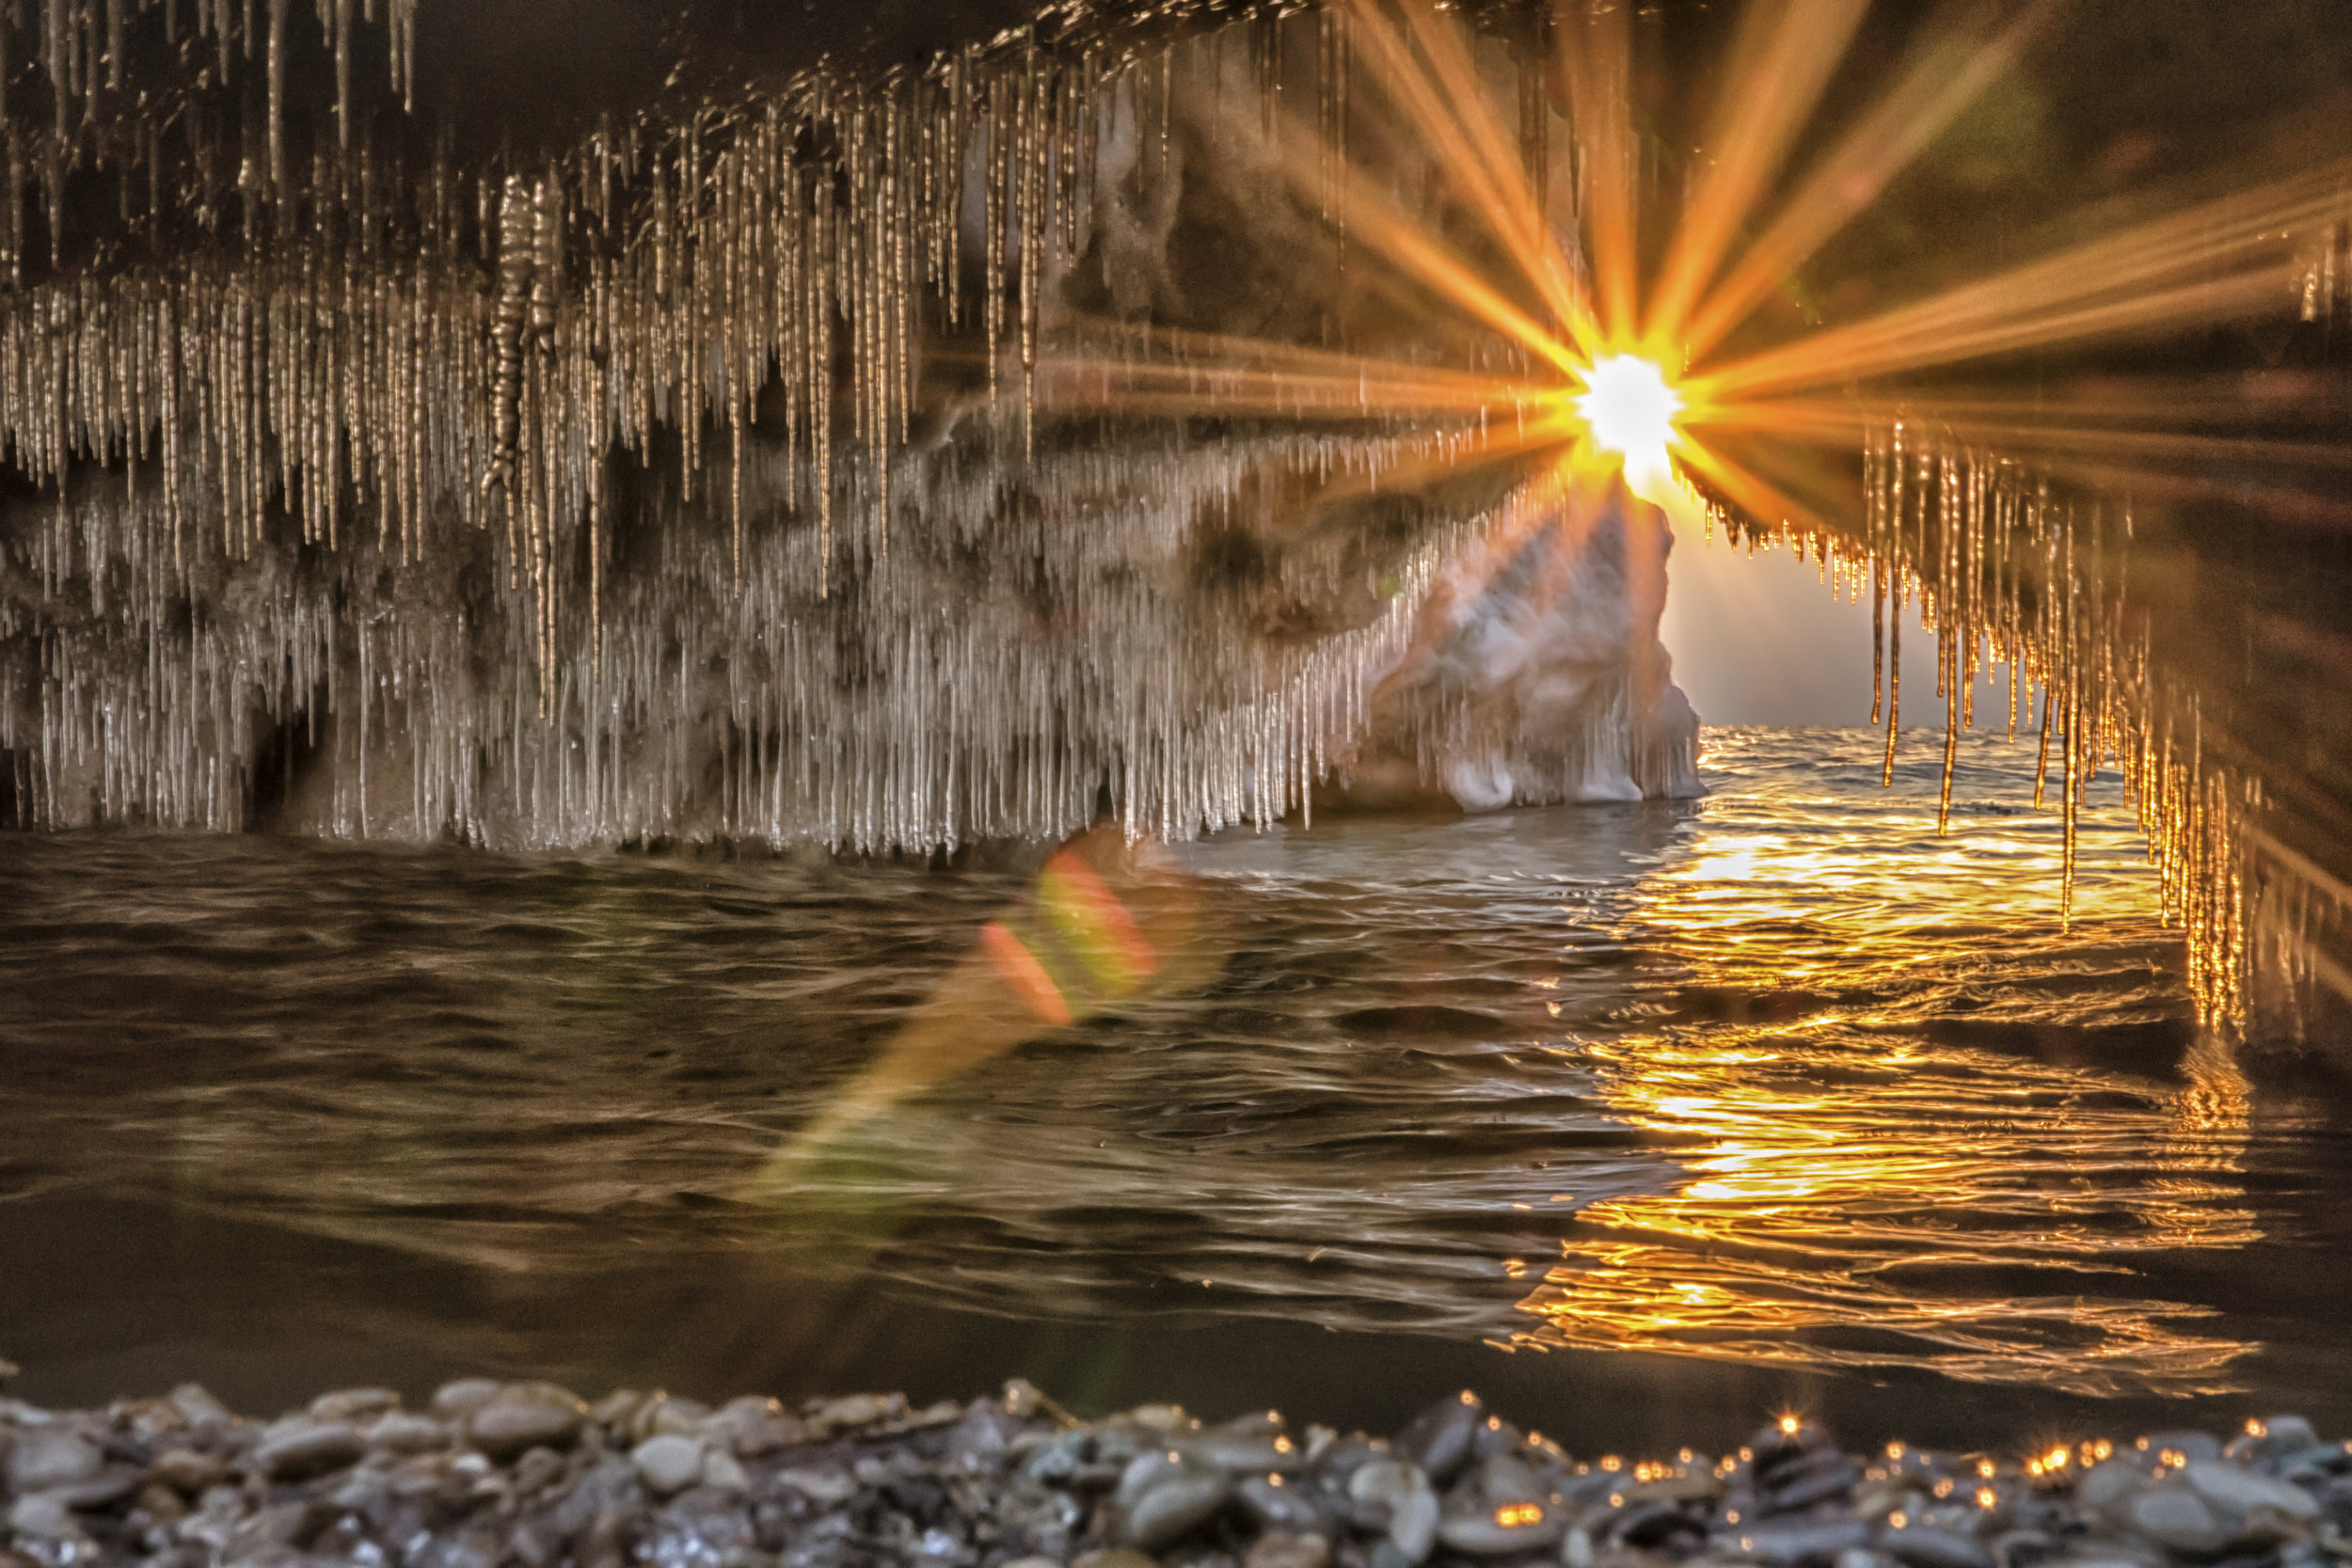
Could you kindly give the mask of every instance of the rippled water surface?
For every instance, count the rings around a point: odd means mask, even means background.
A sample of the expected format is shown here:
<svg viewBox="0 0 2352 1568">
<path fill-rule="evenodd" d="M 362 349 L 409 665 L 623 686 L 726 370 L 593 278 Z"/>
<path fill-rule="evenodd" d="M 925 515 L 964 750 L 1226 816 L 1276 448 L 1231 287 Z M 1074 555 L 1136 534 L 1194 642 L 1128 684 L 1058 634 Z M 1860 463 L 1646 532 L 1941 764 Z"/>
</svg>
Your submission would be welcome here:
<svg viewBox="0 0 2352 1568">
<path fill-rule="evenodd" d="M 1933 745 L 1921 741 L 1883 792 L 1874 736 L 1837 731 L 1712 731 L 1704 802 L 1551 809 L 1454 821 L 1358 819 L 1225 838 L 1179 851 L 1196 984 L 1032 1038 L 936 1080 L 815 1150 L 801 1137 L 935 990 L 961 984 L 981 924 L 1025 895 L 1035 863 L 952 870 L 688 855 L 529 858 L 258 838 L 0 836 L 0 1342 L 36 1397 L 83 1398 L 193 1374 L 263 1398 L 357 1376 L 413 1384 L 477 1367 L 543 1370 L 588 1386 L 664 1378 L 705 1393 L 911 1382 L 961 1393 L 1024 1372 L 1086 1396 L 1248 1401 L 1251 1379 L 1346 1418 L 1390 1420 L 1444 1379 L 1602 1396 L 1622 1415 L 1649 1393 L 1727 1406 L 1792 1396 L 1907 1429 L 2000 1399 L 2074 1423 L 2197 1391 L 2352 1414 L 2343 1332 L 2345 1125 L 2328 1052 L 2280 1061 L 2199 1037 L 2116 786 L 2098 784 L 2072 930 L 2058 921 L 2057 823 L 2031 811 L 2031 749 L 1968 743 L 1948 838 L 1935 834 Z"/>
</svg>

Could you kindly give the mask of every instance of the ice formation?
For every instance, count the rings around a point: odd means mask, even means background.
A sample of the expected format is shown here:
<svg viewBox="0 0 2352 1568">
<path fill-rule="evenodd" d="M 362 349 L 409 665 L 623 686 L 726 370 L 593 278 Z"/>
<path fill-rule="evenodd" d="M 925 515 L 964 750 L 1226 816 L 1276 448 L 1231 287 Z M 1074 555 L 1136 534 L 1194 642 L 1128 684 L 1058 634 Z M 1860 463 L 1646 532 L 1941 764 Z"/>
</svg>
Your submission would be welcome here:
<svg viewBox="0 0 2352 1568">
<path fill-rule="evenodd" d="M 1108 806 L 1133 831 L 1173 835 L 1291 812 L 1367 736 L 1374 689 L 1428 639 L 1422 603 L 1464 547 L 1505 524 L 1507 482 L 1463 484 L 1433 447 L 1475 438 L 1369 417 L 1316 423 L 1090 404 L 1056 356 L 1112 323 L 1312 342 L 1375 277 L 1340 266 L 1342 239 L 1312 192 L 1279 177 L 1283 33 L 1310 28 L 1327 143 L 1349 116 L 1337 18 L 1327 14 L 1050 49 L 1024 35 L 868 82 L 829 73 L 595 131 L 553 157 L 407 165 L 352 133 L 348 0 L 322 13 L 336 49 L 335 115 L 300 166 L 280 107 L 283 5 L 266 12 L 267 106 L 258 117 L 147 126 L 127 145 L 82 131 L 82 107 L 103 100 L 87 51 L 123 14 L 52 0 L 56 127 L 39 147 L 8 144 L 15 214 L 15 289 L 0 300 L 0 437 L 30 487 L 9 499 L 0 617 L 0 743 L 19 822 L 285 828 L 517 845 L 723 835 L 879 850 L 1073 831 Z M 1579 586 L 1619 646 L 1584 646 L 1574 690 L 1527 661 L 1490 679 L 1546 687 L 1525 720 L 1555 779 L 1512 786 L 1519 800 L 1689 785 L 1692 726 L 1650 738 L 1664 685 L 1653 613 L 1639 626 Z M 73 228 L 75 161 L 121 174 L 120 227 L 91 242 Z M 251 41 L 233 8 L 200 7 L 225 71 Z M 1391 346 L 1438 356 L 1461 333 L 1406 316 Z M 1462 723 L 1460 694 L 1416 709 L 1422 727 Z M 398 89 L 414 16 L 392 8 Z M 1583 567 L 1548 555 L 1555 594 Z"/>
<path fill-rule="evenodd" d="M 559 147 L 465 148 L 410 117 L 417 21 L 412 0 L 318 0 L 330 90 L 305 114 L 286 0 L 46 0 L 0 40 L 35 65 L 0 71 L 8 192 L 0 334 L 0 816 L 20 823 L 285 828 L 525 846 L 708 836 L 887 851 L 1073 832 L 1108 812 L 1134 832 L 1176 835 L 1399 789 L 1442 789 L 1467 806 L 1692 793 L 1695 725 L 1655 640 L 1666 550 L 1654 516 L 1538 485 L 1492 397 L 1452 421 L 1391 408 L 1340 366 L 1335 344 L 1405 367 L 1441 401 L 1451 376 L 1527 377 L 1527 355 L 1382 265 L 1343 221 L 1352 182 L 1405 224 L 1445 233 L 1477 195 L 1449 188 L 1430 150 L 1355 88 L 1347 8 L 1234 12 L 1178 5 L 1097 25 L 1072 14 L 879 75 L 822 69 L 608 117 Z M 2196 708 L 2150 672 L 2122 593 L 2129 513 L 2053 494 L 2013 463 L 1910 428 L 1888 428 L 1869 454 L 1864 523 L 1809 542 L 1849 586 L 1872 583 L 1890 641 L 1914 606 L 1943 640 L 1946 685 L 1959 691 L 1990 649 L 2044 694 L 2039 720 L 2060 810 L 2089 769 L 2117 758 L 2138 794 L 2206 1015 L 2236 1017 L 2249 976 L 2249 779 L 2207 758 Z M 1454 84 L 1515 102 L 1530 209 L 1574 258 L 1580 172 L 1622 151 L 1605 125 L 1573 135 L 1537 58 L 1487 36 Z M 370 50 L 389 60 L 387 103 L 357 70 Z M 1891 745 L 1907 693 L 1883 692 Z"/>
</svg>

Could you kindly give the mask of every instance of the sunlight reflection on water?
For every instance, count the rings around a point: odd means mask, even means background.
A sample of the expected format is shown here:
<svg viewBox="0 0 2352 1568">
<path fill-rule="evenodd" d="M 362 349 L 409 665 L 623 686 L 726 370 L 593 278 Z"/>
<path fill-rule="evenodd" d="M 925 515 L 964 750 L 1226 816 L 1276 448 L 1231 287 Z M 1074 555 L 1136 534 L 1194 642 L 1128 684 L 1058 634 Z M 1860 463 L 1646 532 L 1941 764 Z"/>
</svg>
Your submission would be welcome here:
<svg viewBox="0 0 2352 1568">
<path fill-rule="evenodd" d="M 0 844 L 15 911 L 0 950 L 0 1204 L 38 1205 L 97 1192 L 482 1269 L 541 1303 L 530 1332 L 559 1347 L 596 1342 L 616 1308 L 595 1283 L 623 1262 L 724 1275 L 751 1257 L 794 1279 L 898 1281 L 938 1300 L 1024 1317 L 1252 1315 L 1542 1347 L 1636 1348 L 1780 1366 L 1929 1369 L 1960 1378 L 2119 1393 L 2225 1387 L 2251 1340 L 2215 1315 L 2195 1255 L 2299 1244 L 2248 1192 L 2249 1171 L 2292 1186 L 2314 1164 L 2302 1123 L 2263 1119 L 2226 1049 L 2198 1037 L 2144 863 L 2111 785 L 2093 791 L 2074 930 L 2057 919 L 2058 824 L 2030 813 L 2031 749 L 1966 744 L 1952 838 L 1933 834 L 1933 749 L 1915 747 L 1891 796 L 1878 789 L 1876 740 L 1856 732 L 1713 732 L 1708 801 L 1535 811 L 1451 822 L 1362 819 L 1223 838 L 1179 851 L 1224 963 L 1215 981 L 1052 1031 L 912 1095 L 757 1205 L 740 1201 L 743 1180 L 812 1122 L 1027 883 L 1027 873 L 706 859 L 504 857 L 247 840 L 25 839 Z"/>
</svg>

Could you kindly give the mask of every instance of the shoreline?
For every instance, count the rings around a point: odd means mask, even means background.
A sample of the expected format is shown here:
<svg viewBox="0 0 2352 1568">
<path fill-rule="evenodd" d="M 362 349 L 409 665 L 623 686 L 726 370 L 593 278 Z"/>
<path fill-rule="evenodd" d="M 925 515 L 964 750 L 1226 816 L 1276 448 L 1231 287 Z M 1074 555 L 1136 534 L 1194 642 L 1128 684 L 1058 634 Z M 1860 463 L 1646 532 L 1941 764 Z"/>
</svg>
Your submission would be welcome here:
<svg viewBox="0 0 2352 1568">
<path fill-rule="evenodd" d="M 197 1384 L 91 1411 L 49 1410 L 0 1397 L 0 1568 L 140 1562 L 175 1565 L 358 1563 L 372 1568 L 1400 1568 L 1501 1563 L 1583 1568 L 2319 1568 L 2352 1557 L 2352 1445 L 2323 1440 L 2298 1417 L 2275 1417 L 2227 1437 L 2194 1428 L 2003 1454 L 1843 1449 L 1825 1429 L 1786 1415 L 1730 1454 L 1572 1455 L 1462 1392 L 1381 1438 L 1258 1414 L 1210 1426 L 1163 1403 L 1083 1421 L 1018 1379 L 997 1396 L 913 1408 L 902 1396 L 856 1394 L 787 1407 L 755 1395 L 711 1406 L 626 1388 L 591 1403 L 552 1384 L 467 1378 L 445 1385 L 418 1411 L 389 1389 L 337 1389 L 274 1419 L 239 1418 Z"/>
</svg>

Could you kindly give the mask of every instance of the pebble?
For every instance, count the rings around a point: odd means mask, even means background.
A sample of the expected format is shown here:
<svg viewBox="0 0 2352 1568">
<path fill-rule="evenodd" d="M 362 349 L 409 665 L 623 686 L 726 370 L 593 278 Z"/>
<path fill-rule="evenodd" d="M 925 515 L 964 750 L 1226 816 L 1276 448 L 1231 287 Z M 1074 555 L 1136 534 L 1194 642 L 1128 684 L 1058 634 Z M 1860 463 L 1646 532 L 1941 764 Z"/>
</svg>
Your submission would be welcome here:
<svg viewBox="0 0 2352 1568">
<path fill-rule="evenodd" d="M 0 1400 L 0 1568 L 322 1562 L 535 1568 L 841 1568 L 869 1559 L 925 1568 L 1465 1568 L 1482 1560 L 1536 1568 L 2312 1568 L 2352 1559 L 2352 1456 L 2289 1415 L 2265 1419 L 2225 1446 L 2209 1434 L 2172 1431 L 2118 1448 L 2106 1464 L 2029 1475 L 2016 1462 L 1939 1454 L 1849 1455 L 1819 1426 L 1757 1433 L 1744 1460 L 1581 1465 L 1468 1400 L 1446 1400 L 1391 1442 L 1287 1424 L 1272 1411 L 1210 1425 L 1167 1404 L 1079 1422 L 1025 1385 L 1004 1399 L 913 1410 L 898 1396 L 853 1396 L 787 1411 L 771 1400 L 740 1398 L 713 1411 L 689 1399 L 625 1391 L 590 1407 L 555 1385 L 480 1380 L 447 1385 L 423 1414 L 405 1412 L 389 1389 L 339 1389 L 270 1424 L 240 1421 L 200 1390 L 60 1414 Z"/>
<path fill-rule="evenodd" d="M 1438 1539 L 1451 1550 L 1477 1557 L 1507 1556 L 1551 1546 L 1564 1537 L 1567 1523 L 1563 1509 L 1552 1502 L 1550 1490 L 1525 1463 L 1506 1453 L 1489 1458 L 1443 1501 L 1438 1530 Z"/>
<path fill-rule="evenodd" d="M 534 1447 L 567 1448 L 576 1439 L 587 1418 L 587 1406 L 571 1391 L 550 1383 L 533 1382 L 506 1385 L 466 1414 L 464 1430 L 470 1444 L 496 1460 L 510 1460 Z"/>
<path fill-rule="evenodd" d="M 1393 1446 L 1398 1453 L 1412 1461 L 1435 1481 L 1443 1485 L 1471 1461 L 1478 1431 L 1487 1418 L 1485 1407 L 1473 1393 L 1467 1391 L 1440 1402 L 1415 1418 L 1397 1434 Z"/>
<path fill-rule="evenodd" d="M 1242 1560 L 1242 1568 L 1328 1568 L 1331 1559 L 1329 1541 L 1320 1533 L 1298 1533 L 1283 1530 L 1274 1530 L 1263 1535 L 1249 1546 Z"/>
<path fill-rule="evenodd" d="M 1155 1559 L 1131 1547 L 1118 1546 L 1105 1549 L 1097 1549 L 1082 1553 L 1073 1560 L 1070 1568 L 1160 1568 Z M 1029 1560 L 1052 1562 L 1052 1559 L 1038 1559 Z"/>
<path fill-rule="evenodd" d="M 77 1522 L 63 1502 L 48 1493 L 36 1493 L 18 1497 L 10 1506 L 8 1515 L 8 1528 L 20 1535 L 49 1541 L 68 1539 L 80 1533 Z"/>
<path fill-rule="evenodd" d="M 441 1420 L 454 1423 L 468 1417 L 499 1394 L 502 1386 L 495 1380 L 481 1378 L 467 1378 L 447 1383 L 437 1390 L 429 1402 L 429 1413 Z"/>
<path fill-rule="evenodd" d="M 401 1398 L 396 1391 L 384 1388 L 358 1388 L 331 1392 L 316 1397 L 307 1412 L 316 1421 L 364 1424 L 400 1405 Z"/>
<path fill-rule="evenodd" d="M 2185 1465 L 2182 1473 L 2189 1487 L 2207 1501 L 2224 1508 L 2249 1512 L 2264 1509 L 2300 1525 L 2314 1519 L 2319 1512 L 2317 1501 L 2298 1487 L 2269 1478 L 2244 1465 L 2218 1461 L 2194 1461 Z"/>
<path fill-rule="evenodd" d="M 2173 1551 L 2201 1555 L 2216 1553 L 2229 1541 L 2229 1534 L 2214 1509 L 2194 1492 L 2183 1487 L 2165 1487 L 2145 1491 L 2131 1500 L 2127 1512 L 2131 1526 L 2139 1533 Z"/>
<path fill-rule="evenodd" d="M 75 1432 L 38 1427 L 20 1433 L 8 1458 L 7 1473 L 10 1491 L 20 1494 L 34 1493 L 87 1481 L 96 1476 L 104 1463 L 101 1447 Z"/>
<path fill-rule="evenodd" d="M 250 1456 L 253 1465 L 272 1480 L 285 1481 L 305 1480 L 355 1464 L 366 1451 L 366 1445 L 357 1429 L 345 1422 L 320 1422 L 299 1416 L 276 1423 L 265 1433 Z"/>
<path fill-rule="evenodd" d="M 199 1384 L 186 1383 L 175 1387 L 167 1398 L 167 1402 L 186 1425 L 192 1428 L 230 1425 L 235 1419 L 233 1414 Z"/>
<path fill-rule="evenodd" d="M 449 1430 L 443 1423 L 424 1416 L 396 1411 L 383 1417 L 365 1429 L 363 1433 L 371 1448 L 397 1454 L 414 1454 L 446 1448 L 452 1439 Z"/>
<path fill-rule="evenodd" d="M 1881 1541 L 1883 1551 L 1909 1568 L 1996 1568 L 1993 1549 L 1972 1535 L 1934 1526 L 1915 1526 L 1885 1531 Z"/>
<path fill-rule="evenodd" d="M 1223 1470 L 1192 1454 L 1171 1449 L 1143 1453 L 1132 1462 L 1120 1478 L 1115 1500 L 1121 1520 L 1120 1530 L 1123 1543 L 1147 1552 L 1159 1551 L 1188 1535 L 1222 1509 L 1230 1497 L 1230 1481 Z"/>
<path fill-rule="evenodd" d="M 648 1438 L 635 1447 L 630 1455 L 632 1465 L 646 1485 L 658 1495 L 670 1496 L 698 1482 L 702 1477 L 704 1456 L 702 1447 L 696 1440 L 677 1433 L 665 1433 Z"/>
</svg>

